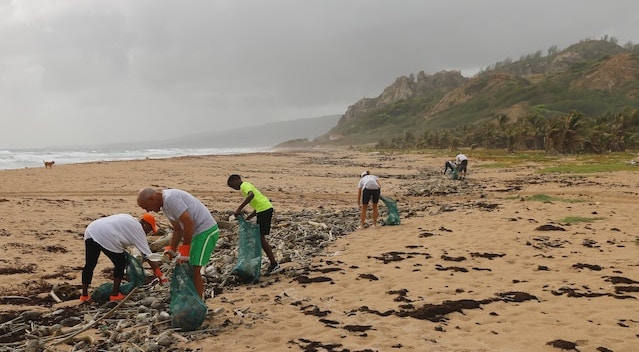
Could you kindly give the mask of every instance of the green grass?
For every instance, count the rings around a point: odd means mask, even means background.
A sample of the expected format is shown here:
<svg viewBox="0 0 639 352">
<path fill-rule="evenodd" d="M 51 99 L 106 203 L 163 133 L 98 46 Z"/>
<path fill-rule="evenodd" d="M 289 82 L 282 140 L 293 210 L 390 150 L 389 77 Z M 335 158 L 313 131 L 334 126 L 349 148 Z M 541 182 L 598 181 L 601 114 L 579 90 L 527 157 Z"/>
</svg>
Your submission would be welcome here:
<svg viewBox="0 0 639 352">
<path fill-rule="evenodd" d="M 584 222 L 591 222 L 604 219 L 603 217 L 585 217 L 571 216 L 567 216 L 569 217 L 565 217 L 558 221 L 561 223 L 572 224 Z"/>
<path fill-rule="evenodd" d="M 586 174 L 625 171 L 639 171 L 639 166 L 630 165 L 629 161 L 637 158 L 637 152 L 623 152 L 603 154 L 586 154 L 574 156 L 557 156 L 547 155 L 542 151 L 531 151 L 511 153 L 501 149 L 488 149 L 480 148 L 474 149 L 466 148 L 444 149 L 420 149 L 416 148 L 405 150 L 394 150 L 390 152 L 405 153 L 416 153 L 449 159 L 453 159 L 456 152 L 462 152 L 470 158 L 470 167 L 490 169 L 510 168 L 528 164 L 537 164 L 543 167 L 538 172 L 544 174 L 556 173 L 573 174 Z M 384 151 L 369 145 L 358 148 L 365 151 Z M 474 164 L 474 162 L 483 162 L 487 163 Z"/>
<path fill-rule="evenodd" d="M 601 164 L 587 164 L 565 165 L 545 168 L 539 171 L 541 173 L 572 173 L 579 174 L 598 173 L 605 172 L 628 171 L 639 171 L 639 167 L 630 165 L 625 163 L 603 163 Z"/>
<path fill-rule="evenodd" d="M 488 149 L 480 148 L 470 150 L 467 148 L 459 148 L 473 160 L 480 160 L 493 161 L 497 165 L 511 166 L 521 165 L 527 163 L 550 163 L 555 164 L 557 160 L 557 157 L 545 155 L 543 151 L 531 151 L 516 153 L 509 153 L 505 150 Z M 499 167 L 497 166 L 488 166 L 491 164 L 486 164 L 481 167 Z"/>
<path fill-rule="evenodd" d="M 598 154 L 588 154 L 580 155 L 571 160 L 560 159 L 556 160 L 563 165 L 548 167 L 538 171 L 541 173 L 569 173 L 582 174 L 608 172 L 627 171 L 639 171 L 639 167 L 630 165 L 629 161 L 636 158 L 636 154 L 619 152 L 620 153 Z"/>
<path fill-rule="evenodd" d="M 478 165 L 476 167 L 480 168 L 493 169 L 499 169 L 513 167 L 513 164 L 501 163 L 494 163 L 490 164 L 486 164 Z"/>
<path fill-rule="evenodd" d="M 581 202 L 581 200 L 573 199 L 558 198 L 543 194 L 536 194 L 534 195 L 525 197 L 525 200 L 530 201 L 538 201 L 546 203 L 556 202 L 560 202 L 573 203 Z"/>
<path fill-rule="evenodd" d="M 587 154 L 567 157 L 546 155 L 543 151 L 530 151 L 511 154 L 503 150 L 494 150 L 478 149 L 470 151 L 462 150 L 473 160 L 486 160 L 495 162 L 479 165 L 477 167 L 494 169 L 513 167 L 529 163 L 534 163 L 548 166 L 539 170 L 539 173 L 558 173 L 581 174 L 624 171 L 639 171 L 639 166 L 630 165 L 629 161 L 636 158 L 636 154 L 625 152 L 602 154 Z"/>
</svg>

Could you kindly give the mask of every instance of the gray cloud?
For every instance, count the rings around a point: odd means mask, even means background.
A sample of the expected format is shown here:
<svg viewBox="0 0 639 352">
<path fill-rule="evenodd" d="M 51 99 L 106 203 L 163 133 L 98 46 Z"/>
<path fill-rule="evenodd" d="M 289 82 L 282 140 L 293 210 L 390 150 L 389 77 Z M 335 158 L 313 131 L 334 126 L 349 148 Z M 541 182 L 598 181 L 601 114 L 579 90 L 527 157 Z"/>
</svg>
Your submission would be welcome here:
<svg viewBox="0 0 639 352">
<path fill-rule="evenodd" d="M 610 35 L 621 42 L 639 42 L 639 2 L 624 0 L 609 2 L 586 0 L 519 2 L 497 0 L 477 1 L 370 0 L 180 1 L 134 1 L 72 0 L 47 2 L 24 0 L 0 2 L 0 115 L 3 126 L 0 132 L 0 148 L 106 143 L 169 138 L 196 132 L 235 128 L 255 124 L 343 113 L 349 105 L 364 97 L 375 97 L 398 76 L 423 71 L 430 74 L 447 69 L 457 69 L 467 76 L 497 62 L 557 46 L 561 49 L 582 39 Z"/>
</svg>

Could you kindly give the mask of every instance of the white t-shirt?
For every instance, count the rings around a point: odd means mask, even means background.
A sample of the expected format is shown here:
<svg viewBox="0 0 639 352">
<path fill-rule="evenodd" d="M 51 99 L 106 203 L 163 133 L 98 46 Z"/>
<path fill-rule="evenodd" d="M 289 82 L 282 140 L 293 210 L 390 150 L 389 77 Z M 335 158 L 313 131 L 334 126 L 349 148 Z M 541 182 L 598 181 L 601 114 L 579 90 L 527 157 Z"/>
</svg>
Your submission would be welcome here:
<svg viewBox="0 0 639 352">
<path fill-rule="evenodd" d="M 365 176 L 359 179 L 358 188 L 363 189 L 375 190 L 380 189 L 380 186 L 378 182 L 378 177 L 370 174 Z"/>
<path fill-rule="evenodd" d="M 90 223 L 85 230 L 84 239 L 90 238 L 104 248 L 115 253 L 122 253 L 125 247 L 134 246 L 145 256 L 151 254 L 150 248 L 142 226 L 139 220 L 128 214 L 117 214 L 98 219 Z"/>
<path fill-rule="evenodd" d="M 185 191 L 177 189 L 167 189 L 162 191 L 163 204 L 162 209 L 163 213 L 170 221 L 178 222 L 181 215 L 186 211 L 188 211 L 194 223 L 194 235 L 196 235 L 211 228 L 217 224 L 210 212 L 199 200 L 189 193 Z"/>
<path fill-rule="evenodd" d="M 456 160 L 457 164 L 461 163 L 461 161 L 466 160 L 467 160 L 467 157 L 463 154 L 459 154 L 456 156 Z"/>
</svg>

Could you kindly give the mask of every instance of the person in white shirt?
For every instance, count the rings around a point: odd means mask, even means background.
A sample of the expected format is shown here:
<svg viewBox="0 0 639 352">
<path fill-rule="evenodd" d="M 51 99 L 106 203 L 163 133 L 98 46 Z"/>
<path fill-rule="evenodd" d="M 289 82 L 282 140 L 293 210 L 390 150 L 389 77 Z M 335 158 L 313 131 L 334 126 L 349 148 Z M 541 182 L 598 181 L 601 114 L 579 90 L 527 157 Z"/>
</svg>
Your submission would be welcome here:
<svg viewBox="0 0 639 352">
<path fill-rule="evenodd" d="M 368 204 L 372 199 L 372 214 L 373 226 L 377 226 L 378 214 L 378 203 L 381 191 L 381 186 L 378 177 L 369 173 L 369 171 L 365 171 L 361 173 L 358 185 L 358 204 L 361 210 L 359 229 L 364 228 L 368 209 Z"/>
<path fill-rule="evenodd" d="M 175 189 L 156 190 L 152 188 L 146 188 L 138 191 L 137 204 L 147 211 L 158 212 L 162 209 L 163 214 L 169 219 L 173 228 L 173 232 L 170 245 L 165 248 L 170 256 L 176 256 L 176 249 L 180 256 L 191 265 L 194 285 L 201 298 L 204 299 L 204 281 L 200 269 L 208 263 L 218 240 L 220 233 L 218 225 L 208 209 L 201 201 L 191 194 L 183 190 Z"/>
<path fill-rule="evenodd" d="M 458 153 L 456 157 L 456 161 L 458 174 L 460 178 L 461 179 L 465 179 L 467 171 L 467 168 L 468 160 L 467 156 L 461 153 Z M 461 175 L 462 171 L 463 173 L 463 178 Z"/>
<path fill-rule="evenodd" d="M 82 272 L 82 294 L 79 301 L 84 302 L 89 301 L 88 289 L 92 281 L 93 275 L 100 253 L 104 253 L 114 264 L 113 278 L 114 286 L 109 301 L 116 301 L 125 298 L 119 291 L 126 265 L 125 248 L 133 245 L 140 251 L 162 283 L 167 282 L 162 274 L 157 263 L 146 259 L 151 252 L 146 236 L 151 231 L 158 233 L 155 218 L 150 214 L 144 214 L 140 220 L 128 214 L 116 214 L 95 220 L 87 226 L 84 233 L 85 251 L 85 265 Z"/>
</svg>

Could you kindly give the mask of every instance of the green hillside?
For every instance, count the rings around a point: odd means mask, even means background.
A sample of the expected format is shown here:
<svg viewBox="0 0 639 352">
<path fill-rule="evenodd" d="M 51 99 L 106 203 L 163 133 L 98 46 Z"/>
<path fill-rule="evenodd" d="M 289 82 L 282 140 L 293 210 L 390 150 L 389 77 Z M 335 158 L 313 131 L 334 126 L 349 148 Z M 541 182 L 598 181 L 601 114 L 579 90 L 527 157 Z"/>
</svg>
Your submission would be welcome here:
<svg viewBox="0 0 639 352">
<path fill-rule="evenodd" d="M 464 78 L 457 72 L 444 72 L 429 76 L 421 72 L 416 76 L 401 77 L 378 97 L 365 99 L 353 105 L 330 132 L 316 140 L 317 144 L 350 144 L 375 143 L 382 148 L 405 148 L 426 147 L 445 148 L 470 147 L 506 148 L 510 151 L 521 149 L 543 149 L 549 153 L 602 152 L 638 148 L 639 115 L 639 47 L 630 43 L 621 48 L 612 37 L 599 40 L 585 40 L 560 51 L 553 47 L 544 55 L 540 52 L 524 56 L 517 61 L 505 60 L 483 70 L 473 78 Z"/>
</svg>

